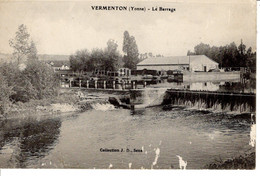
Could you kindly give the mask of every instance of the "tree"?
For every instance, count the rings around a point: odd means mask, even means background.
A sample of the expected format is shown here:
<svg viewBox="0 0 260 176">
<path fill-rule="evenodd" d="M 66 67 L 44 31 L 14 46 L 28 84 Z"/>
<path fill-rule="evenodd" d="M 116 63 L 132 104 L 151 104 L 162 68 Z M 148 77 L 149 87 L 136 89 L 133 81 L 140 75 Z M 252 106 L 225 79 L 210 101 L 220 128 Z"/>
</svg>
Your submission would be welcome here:
<svg viewBox="0 0 260 176">
<path fill-rule="evenodd" d="M 107 43 L 107 47 L 104 52 L 104 59 L 102 61 L 103 69 L 107 71 L 113 71 L 117 70 L 119 66 L 118 65 L 118 61 L 120 57 L 120 55 L 117 49 L 118 45 L 117 44 L 114 40 L 110 39 Z"/>
<path fill-rule="evenodd" d="M 28 59 L 32 60 L 37 59 L 38 59 L 37 53 L 37 49 L 35 44 L 34 41 L 31 41 L 28 54 Z"/>
<path fill-rule="evenodd" d="M 91 55 L 91 63 L 90 67 L 91 66 L 93 71 L 97 69 L 98 70 L 104 70 L 104 64 L 101 62 L 104 60 L 105 54 L 104 56 L 104 51 L 101 49 L 96 48 L 92 50 Z"/>
<path fill-rule="evenodd" d="M 192 52 L 189 50 L 188 49 L 187 56 L 194 55 L 195 55 L 195 52 Z"/>
<path fill-rule="evenodd" d="M 35 57 L 37 54 L 37 50 L 35 46 L 35 43 L 31 40 L 30 39 L 30 35 L 27 30 L 27 27 L 23 24 L 18 27 L 18 31 L 16 33 L 15 38 L 9 40 L 9 44 L 13 49 L 13 56 L 16 61 L 20 64 L 24 61 L 28 59 L 28 57 L 32 59 L 33 58 L 37 58 Z"/>
<path fill-rule="evenodd" d="M 107 43 L 107 47 L 105 49 L 95 48 L 90 52 L 89 53 L 86 49 L 78 51 L 73 55 L 70 56 L 70 61 L 71 69 L 74 71 L 78 71 L 78 72 L 82 71 L 86 71 L 88 72 L 97 70 L 112 71 L 116 70 L 118 66 L 118 60 L 120 56 L 120 55 L 117 49 L 118 45 L 117 44 L 114 40 L 110 39 Z"/>
<path fill-rule="evenodd" d="M 54 70 L 50 67 L 48 67 L 45 63 L 38 60 L 32 60 L 28 62 L 26 67 L 24 71 L 22 71 L 22 77 L 24 80 L 24 82 L 28 88 L 25 92 L 29 98 L 30 99 L 41 99 L 51 97 L 57 95 L 57 88 L 59 85 L 58 77 L 55 75 Z"/>
<path fill-rule="evenodd" d="M 54 73 L 53 69 L 44 63 L 38 60 L 37 53 L 37 49 L 35 43 L 31 40 L 29 43 L 29 34 L 25 25 L 20 25 L 15 38 L 10 40 L 10 44 L 14 49 L 14 56 L 16 56 L 18 64 L 14 63 L 5 63 L 0 67 L 0 71 L 3 76 L 6 80 L 7 86 L 12 88 L 12 94 L 8 97 L 14 101 L 19 101 L 26 102 L 32 99 L 40 99 L 48 97 L 53 96 L 57 93 L 58 83 L 59 83 L 55 74 Z M 23 69 L 21 69 L 21 65 L 25 65 Z"/>
<path fill-rule="evenodd" d="M 93 71 L 93 64 L 91 62 L 91 55 L 88 51 L 87 49 L 82 49 L 84 50 L 80 50 L 75 53 L 75 54 L 70 56 L 70 61 L 71 69 L 74 71 Z"/>
<path fill-rule="evenodd" d="M 124 66 L 125 67 L 132 69 L 135 69 L 137 64 L 139 60 L 138 59 L 139 54 L 138 52 L 138 48 L 134 37 L 129 35 L 128 31 L 125 31 L 124 34 L 123 47 L 123 51 L 125 54 L 123 58 Z"/>
<path fill-rule="evenodd" d="M 247 51 L 246 49 L 246 45 L 244 45 L 242 41 L 241 39 L 241 44 L 238 46 L 233 42 L 227 45 L 218 47 L 215 46 L 211 47 L 207 44 L 201 43 L 195 46 L 194 49 L 194 53 L 190 51 L 187 52 L 187 55 L 205 55 L 217 62 L 219 63 L 221 68 L 224 67 L 233 67 L 233 69 L 237 69 L 239 67 L 250 67 L 255 68 L 255 60 L 254 53 L 252 53 L 252 49 L 250 46 Z"/>
<path fill-rule="evenodd" d="M 202 54 L 207 55 L 209 54 L 210 46 L 208 44 L 200 43 L 200 44 L 194 47 L 194 52 L 195 50 L 196 55 L 204 55 Z"/>
</svg>

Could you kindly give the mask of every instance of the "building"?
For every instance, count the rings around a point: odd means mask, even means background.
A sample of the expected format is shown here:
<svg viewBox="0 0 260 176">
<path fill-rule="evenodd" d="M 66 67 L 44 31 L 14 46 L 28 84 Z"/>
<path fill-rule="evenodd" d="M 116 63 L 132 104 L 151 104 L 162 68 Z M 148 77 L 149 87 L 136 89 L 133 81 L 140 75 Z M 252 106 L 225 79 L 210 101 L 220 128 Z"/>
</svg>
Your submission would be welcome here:
<svg viewBox="0 0 260 176">
<path fill-rule="evenodd" d="M 68 61 L 60 61 L 54 60 L 52 61 L 47 61 L 47 64 L 51 66 L 54 70 L 54 71 L 65 70 L 70 70 L 70 62 Z"/>
<path fill-rule="evenodd" d="M 190 56 L 182 56 L 162 57 L 154 57 L 146 59 L 137 64 L 137 70 L 141 70 L 145 69 L 161 71 L 174 70 L 189 70 L 193 72 L 207 72 L 212 69 L 217 69 L 219 64 L 211 59 L 204 55 L 192 55 Z"/>
</svg>

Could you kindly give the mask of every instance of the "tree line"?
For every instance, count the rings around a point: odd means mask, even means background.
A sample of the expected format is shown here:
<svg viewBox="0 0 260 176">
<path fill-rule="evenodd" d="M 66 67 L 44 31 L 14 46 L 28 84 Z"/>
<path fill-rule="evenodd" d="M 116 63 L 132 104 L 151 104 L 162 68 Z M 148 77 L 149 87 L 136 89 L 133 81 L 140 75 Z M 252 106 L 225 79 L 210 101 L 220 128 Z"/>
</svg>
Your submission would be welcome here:
<svg viewBox="0 0 260 176">
<path fill-rule="evenodd" d="M 235 69 L 241 67 L 249 67 L 254 73 L 256 70 L 256 52 L 253 52 L 251 46 L 247 49 L 245 44 L 244 44 L 242 40 L 241 39 L 241 43 L 238 46 L 233 42 L 227 45 L 218 47 L 216 46 L 212 46 L 212 47 L 208 44 L 201 43 L 197 45 L 194 47 L 194 51 L 192 52 L 189 50 L 186 55 L 205 55 L 217 62 L 219 63 L 220 68 L 227 67 L 233 67 L 233 69 Z"/>
<path fill-rule="evenodd" d="M 70 61 L 71 69 L 76 72 L 86 71 L 87 72 L 91 72 L 97 70 L 111 71 L 115 71 L 119 68 L 123 66 L 124 67 L 132 69 L 136 69 L 136 66 L 139 61 L 139 57 L 138 47 L 136 43 L 135 37 L 130 35 L 128 31 L 124 31 L 123 42 L 123 46 L 122 50 L 124 54 L 123 57 L 119 52 L 117 43 L 112 39 L 108 40 L 107 45 L 107 47 L 103 49 L 97 48 L 93 49 L 90 51 L 87 49 L 76 51 L 76 53 L 72 55 L 70 55 Z"/>
</svg>

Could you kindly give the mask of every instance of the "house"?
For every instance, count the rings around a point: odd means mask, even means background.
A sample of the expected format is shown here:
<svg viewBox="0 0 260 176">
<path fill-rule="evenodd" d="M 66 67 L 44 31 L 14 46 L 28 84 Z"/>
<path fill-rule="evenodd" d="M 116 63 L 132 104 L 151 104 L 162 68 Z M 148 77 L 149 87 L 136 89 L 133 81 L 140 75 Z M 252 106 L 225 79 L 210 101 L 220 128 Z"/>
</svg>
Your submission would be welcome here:
<svg viewBox="0 0 260 176">
<path fill-rule="evenodd" d="M 64 61 L 58 60 L 60 61 L 55 60 L 53 61 L 47 61 L 47 64 L 51 66 L 54 70 L 54 71 L 65 70 L 70 70 L 70 62 L 68 61 Z"/>
<path fill-rule="evenodd" d="M 146 59 L 137 64 L 137 70 L 141 70 L 145 69 L 161 71 L 174 70 L 188 70 L 194 72 L 208 72 L 209 70 L 218 68 L 219 64 L 208 57 L 204 55 L 192 55 L 190 56 L 181 56 L 161 57 L 154 57 Z"/>
</svg>

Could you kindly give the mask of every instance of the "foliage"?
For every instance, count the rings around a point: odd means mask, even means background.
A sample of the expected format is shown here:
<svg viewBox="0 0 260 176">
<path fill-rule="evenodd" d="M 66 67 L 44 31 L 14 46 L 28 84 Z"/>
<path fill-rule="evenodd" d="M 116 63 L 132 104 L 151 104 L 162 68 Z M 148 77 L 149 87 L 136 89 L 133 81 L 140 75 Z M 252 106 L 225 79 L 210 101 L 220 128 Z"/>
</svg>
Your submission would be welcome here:
<svg viewBox="0 0 260 176">
<path fill-rule="evenodd" d="M 75 54 L 70 56 L 70 66 L 73 71 L 91 71 L 92 69 L 91 59 L 90 54 L 86 49 L 78 51 Z"/>
<path fill-rule="evenodd" d="M 93 71 L 96 69 L 108 71 L 113 71 L 117 69 L 118 67 L 118 60 L 120 56 L 119 52 L 117 50 L 118 45 L 114 42 L 116 41 L 110 39 L 107 43 L 107 47 L 104 49 L 100 49 L 96 48 L 89 52 L 86 49 L 78 51 L 73 55 L 70 56 L 70 61 L 71 69 L 74 71 L 78 71 L 78 72 L 82 71 L 86 71 L 88 72 Z"/>
<path fill-rule="evenodd" d="M 28 61 L 25 70 L 20 70 L 17 63 L 7 63 L 3 64 L 0 68 L 0 72 L 6 79 L 6 83 L 8 87 L 12 88 L 13 91 L 9 98 L 15 102 L 19 101 L 26 102 L 32 99 L 40 99 L 56 95 L 57 94 L 58 80 L 52 68 L 51 68 L 44 63 L 37 60 L 33 60 L 29 62 Z"/>
<path fill-rule="evenodd" d="M 255 71 L 256 63 L 256 52 L 252 52 L 252 48 L 250 46 L 246 51 L 246 45 L 243 44 L 242 39 L 241 42 L 239 46 L 238 46 L 233 42 L 228 45 L 218 47 L 214 46 L 210 47 L 210 45 L 202 43 L 199 44 L 194 47 L 194 52 L 189 51 L 188 50 L 187 55 L 205 55 L 214 60 L 220 64 L 220 67 L 250 67 L 252 71 Z"/>
<path fill-rule="evenodd" d="M 11 102 L 9 98 L 12 94 L 13 92 L 13 89 L 10 85 L 9 87 L 6 79 L 2 74 L 0 71 L 0 91 L 1 89 L 0 94 L 0 114 L 4 115 L 9 111 L 11 104 Z"/>
<path fill-rule="evenodd" d="M 33 60 L 27 63 L 27 67 L 22 72 L 22 74 L 26 81 L 30 83 L 32 92 L 35 93 L 33 98 L 40 99 L 53 96 L 57 94 L 57 90 L 58 84 L 59 83 L 58 78 L 55 74 L 52 68 L 48 66 L 44 63 L 40 61 L 36 60 Z"/>
<path fill-rule="evenodd" d="M 215 159 L 215 161 L 205 166 L 205 169 L 234 169 L 255 169 L 255 165 L 256 157 L 255 152 L 251 152 L 253 153 L 243 155 L 243 156 L 241 155 L 237 157 L 224 161 L 220 158 L 219 160 Z"/>
<path fill-rule="evenodd" d="M 117 69 L 118 69 L 119 65 L 118 66 L 118 61 L 120 57 L 120 55 L 117 49 L 118 45 L 117 44 L 114 40 L 110 39 L 107 43 L 107 47 L 104 52 L 105 54 L 105 56 L 103 62 L 103 70 L 109 70 L 113 71 Z"/>
<path fill-rule="evenodd" d="M 136 42 L 135 37 L 129 35 L 128 31 L 125 31 L 124 34 L 123 47 L 123 51 L 125 54 L 123 58 L 124 66 L 125 67 L 132 69 L 136 69 L 136 66 L 139 60 L 138 59 L 139 54 L 138 49 Z"/>
<path fill-rule="evenodd" d="M 16 61 L 8 63 L 3 63 L 0 67 L 0 114 L 4 114 L 8 112 L 8 106 L 13 102 L 27 102 L 33 99 L 41 99 L 51 97 L 57 95 L 57 89 L 59 81 L 52 68 L 44 63 L 38 60 L 37 55 L 37 50 L 35 45 L 32 40 L 28 45 L 29 35 L 25 26 L 21 25 L 16 33 L 16 37 L 14 40 L 10 40 L 10 44 L 14 49 L 14 53 L 18 56 Z M 26 56 L 26 62 L 21 60 L 22 56 Z"/>
<path fill-rule="evenodd" d="M 9 44 L 13 49 L 13 55 L 16 62 L 17 60 L 18 64 L 19 64 L 28 59 L 29 58 L 36 58 L 37 54 L 37 50 L 35 44 L 31 39 L 30 41 L 30 35 L 27 30 L 27 27 L 23 24 L 18 27 L 18 32 L 17 30 L 15 38 L 9 40 Z"/>
</svg>

